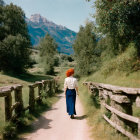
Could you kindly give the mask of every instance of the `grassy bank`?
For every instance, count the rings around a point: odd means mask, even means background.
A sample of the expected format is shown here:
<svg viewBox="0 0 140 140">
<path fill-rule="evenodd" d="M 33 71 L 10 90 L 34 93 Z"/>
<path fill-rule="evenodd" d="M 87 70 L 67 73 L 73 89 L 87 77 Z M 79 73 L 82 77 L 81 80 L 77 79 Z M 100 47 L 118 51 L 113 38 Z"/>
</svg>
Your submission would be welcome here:
<svg viewBox="0 0 140 140">
<path fill-rule="evenodd" d="M 49 76 L 41 74 L 31 74 L 15 75 L 11 75 L 13 74 L 8 75 L 0 73 L 0 87 L 6 86 L 10 85 L 19 84 L 23 85 L 23 97 L 24 107 L 26 107 L 28 105 L 29 101 L 29 90 L 28 85 L 35 82 L 35 81 L 39 81 L 47 79 L 51 79 L 54 77 L 50 76 Z M 38 108 L 37 106 L 37 108 L 38 116 L 42 111 L 43 113 L 43 108 L 44 110 L 44 111 L 50 107 L 55 101 L 56 103 L 57 97 L 51 97 L 44 101 L 44 105 L 43 106 Z M 5 125 L 8 125 L 5 123 L 4 116 L 5 118 L 4 111 L 5 113 L 4 108 L 4 98 L 0 98 L 0 117 L 1 115 L 0 120 L 0 131 L 2 131 Z M 30 121 L 35 119 L 37 116 L 33 114 L 32 116 L 30 115 L 28 116 L 28 111 L 26 111 L 27 118 L 25 117 L 27 121 L 27 123 L 28 125 Z M 14 92 L 12 92 L 13 100 L 13 105 L 14 103 Z M 35 91 L 35 96 L 37 96 L 37 88 Z"/>
<path fill-rule="evenodd" d="M 135 72 L 131 73 L 128 75 L 124 72 L 114 71 L 113 73 L 106 77 L 102 74 L 102 71 L 99 71 L 93 74 L 85 77 L 83 77 L 81 78 L 79 82 L 80 97 L 85 109 L 85 111 L 88 116 L 88 122 L 91 127 L 92 135 L 94 139 L 95 140 L 125 140 L 129 139 L 123 136 L 123 135 L 119 133 L 108 124 L 102 117 L 103 111 L 100 107 L 98 100 L 98 97 L 93 97 L 88 93 L 87 88 L 82 86 L 82 83 L 85 81 L 91 81 L 95 82 L 104 83 L 121 86 L 129 87 L 133 87 L 140 88 L 140 71 Z M 133 115 L 139 117 L 140 117 L 140 113 L 139 108 L 136 107 L 134 103 L 133 105 Z"/>
<path fill-rule="evenodd" d="M 93 96 L 89 94 L 87 88 L 82 86 L 82 84 L 85 79 L 86 78 L 82 78 L 79 82 L 79 88 L 80 98 L 82 103 L 84 107 L 85 114 L 88 116 L 87 121 L 88 119 L 88 124 L 90 127 L 91 135 L 94 140 L 127 140 L 129 139 L 123 136 L 114 129 L 103 119 L 102 115 L 104 110 L 101 109 L 100 106 L 98 97 L 91 97 Z"/>
<path fill-rule="evenodd" d="M 88 93 L 87 88 L 82 85 L 83 82 L 87 81 L 91 81 L 95 82 L 104 83 L 121 86 L 130 87 L 140 87 L 140 71 L 135 72 L 127 74 L 127 71 L 126 73 L 124 72 L 115 71 L 109 75 L 108 76 L 104 76 L 102 73 L 102 70 L 100 70 L 88 76 L 82 77 L 79 80 L 79 88 L 80 98 L 82 103 L 84 107 L 85 113 L 87 114 L 88 118 L 88 123 L 91 128 L 91 133 L 94 140 L 128 140 L 128 138 L 119 133 L 114 129 L 103 119 L 102 114 L 103 116 L 103 111 L 100 107 L 99 100 L 98 102 L 98 97 L 93 97 Z M 65 67 L 61 68 L 57 68 L 60 73 L 61 85 L 62 88 L 65 76 L 65 71 L 70 67 Z M 133 108 L 134 112 L 134 116 L 136 116 L 140 117 L 140 112 L 138 107 L 137 109 L 134 103 Z"/>
<path fill-rule="evenodd" d="M 87 81 L 92 81 L 101 83 L 105 83 L 115 85 L 129 87 L 139 88 L 140 86 L 140 71 L 135 72 L 127 74 L 128 73 L 116 71 L 113 73 L 107 76 L 104 76 L 102 73 L 102 71 L 99 71 L 95 73 L 86 77 L 84 77 L 84 80 Z"/>
</svg>

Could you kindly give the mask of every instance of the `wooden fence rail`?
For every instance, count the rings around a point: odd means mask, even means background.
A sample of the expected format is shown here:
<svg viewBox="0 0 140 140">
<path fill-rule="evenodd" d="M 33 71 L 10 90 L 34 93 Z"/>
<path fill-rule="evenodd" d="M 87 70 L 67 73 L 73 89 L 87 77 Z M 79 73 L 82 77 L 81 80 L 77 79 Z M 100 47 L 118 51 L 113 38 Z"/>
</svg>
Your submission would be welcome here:
<svg viewBox="0 0 140 140">
<path fill-rule="evenodd" d="M 43 96 L 44 97 L 51 96 L 57 92 L 58 88 L 58 81 L 57 79 L 53 79 L 51 80 L 44 80 L 35 82 L 34 84 L 30 84 L 29 87 L 29 105 L 25 107 L 24 106 L 22 94 L 23 94 L 22 90 L 23 86 L 21 85 L 17 85 L 2 87 L 0 89 L 0 97 L 4 97 L 5 101 L 5 121 L 10 121 L 14 119 L 15 118 L 20 116 L 22 112 L 29 109 L 30 112 L 33 112 L 35 109 L 35 103 L 40 104 L 42 103 Z M 14 92 L 15 103 L 12 106 L 12 94 L 13 90 Z M 38 95 L 35 99 L 35 88 L 38 88 Z M 13 115 L 13 111 L 15 111 L 15 115 Z M 45 96 L 44 95 L 45 93 Z"/>
<path fill-rule="evenodd" d="M 103 114 L 103 118 L 112 126 L 123 134 L 128 137 L 132 140 L 140 140 L 140 118 L 136 117 L 133 116 L 133 110 L 132 106 L 134 102 L 137 105 L 135 106 L 140 107 L 140 88 L 130 88 L 115 86 L 106 84 L 90 82 L 84 82 L 83 85 L 85 85 L 88 87 L 88 91 L 90 91 L 90 93 L 94 95 L 98 95 L 100 100 L 101 106 L 103 109 L 104 107 L 106 111 L 104 112 L 107 112 Z M 135 131 L 137 131 L 137 134 L 135 134 Z M 110 115 L 105 115 L 105 114 L 109 114 Z"/>
</svg>

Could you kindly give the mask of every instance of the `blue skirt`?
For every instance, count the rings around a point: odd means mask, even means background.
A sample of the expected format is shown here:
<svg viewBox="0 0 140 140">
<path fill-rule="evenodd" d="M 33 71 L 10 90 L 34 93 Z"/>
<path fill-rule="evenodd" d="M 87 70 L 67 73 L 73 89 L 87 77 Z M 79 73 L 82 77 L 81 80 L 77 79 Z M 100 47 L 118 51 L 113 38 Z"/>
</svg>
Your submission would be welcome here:
<svg viewBox="0 0 140 140">
<path fill-rule="evenodd" d="M 74 115 L 75 114 L 76 115 L 75 105 L 76 101 L 76 90 L 74 89 L 67 89 L 66 92 L 66 99 L 67 113 L 70 115 Z"/>
</svg>

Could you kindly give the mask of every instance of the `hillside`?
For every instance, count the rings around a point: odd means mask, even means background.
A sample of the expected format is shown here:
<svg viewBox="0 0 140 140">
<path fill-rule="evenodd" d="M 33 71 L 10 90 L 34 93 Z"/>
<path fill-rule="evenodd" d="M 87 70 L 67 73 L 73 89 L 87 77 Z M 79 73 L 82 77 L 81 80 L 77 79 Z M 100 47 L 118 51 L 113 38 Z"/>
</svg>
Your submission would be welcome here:
<svg viewBox="0 0 140 140">
<path fill-rule="evenodd" d="M 76 32 L 72 31 L 64 26 L 58 25 L 50 21 L 38 14 L 35 14 L 31 16 L 30 19 L 26 19 L 28 25 L 29 33 L 31 37 L 31 39 L 33 46 L 35 46 L 39 44 L 40 38 L 44 37 L 46 33 L 48 33 L 54 38 L 58 45 L 58 50 L 60 53 L 69 54 L 67 55 L 73 54 L 72 44 L 76 37 Z"/>
</svg>

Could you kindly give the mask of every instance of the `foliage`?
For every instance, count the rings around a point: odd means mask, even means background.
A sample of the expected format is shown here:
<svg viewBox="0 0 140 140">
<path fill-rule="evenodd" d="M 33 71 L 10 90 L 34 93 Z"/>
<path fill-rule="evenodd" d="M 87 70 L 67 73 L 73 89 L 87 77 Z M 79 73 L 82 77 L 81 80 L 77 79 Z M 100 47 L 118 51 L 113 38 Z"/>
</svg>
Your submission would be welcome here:
<svg viewBox="0 0 140 140">
<path fill-rule="evenodd" d="M 29 36 L 26 22 L 25 21 L 25 15 L 21 8 L 15 5 L 11 4 L 10 5 L 0 6 L 0 13 L 1 11 L 0 20 L 0 62 L 0 70 L 7 71 L 17 72 L 16 73 L 22 72 L 30 65 L 28 65 L 30 61 L 29 54 L 30 56 L 30 50 L 27 48 L 30 48 L 30 44 L 31 45 Z"/>
<path fill-rule="evenodd" d="M 1 6 L 2 2 L 1 0 L 0 4 L 1 2 L 0 7 L 0 14 L 1 12 L 0 17 L 0 42 L 4 37 L 3 32 L 4 34 L 4 29 L 2 25 L 3 23 L 3 10 L 4 8 L 2 4 Z"/>
<path fill-rule="evenodd" d="M 60 56 L 62 60 L 69 61 L 70 62 L 74 61 L 73 55 L 69 55 L 61 54 Z"/>
<path fill-rule="evenodd" d="M 125 50 L 129 43 L 134 42 L 137 49 L 138 55 L 140 56 L 140 14 L 140 5 L 139 1 L 135 0 L 136 1 L 132 0 L 131 1 L 127 0 L 123 1 L 119 0 L 115 1 L 116 0 L 96 0 L 95 4 L 96 10 L 96 14 L 95 16 L 98 27 L 99 32 L 100 32 L 104 35 L 108 35 L 112 38 L 113 42 L 114 45 L 112 46 L 115 52 L 119 53 Z"/>
<path fill-rule="evenodd" d="M 15 35 L 20 34 L 28 40 L 30 41 L 30 37 L 29 37 L 27 25 L 25 21 L 25 15 L 23 11 L 20 7 L 16 6 L 17 5 L 9 4 L 11 5 L 6 5 L 3 9 L 3 21 L 4 25 L 3 23 L 4 33 L 4 37 L 8 37 L 6 36 L 10 35 L 17 36 Z"/>
<path fill-rule="evenodd" d="M 0 67 L 1 69 L 7 72 L 8 71 L 19 72 L 17 73 L 22 72 L 23 72 L 24 69 L 28 67 L 28 63 L 30 62 L 29 56 L 30 54 L 29 48 L 28 50 L 29 42 L 24 36 L 23 38 L 20 34 L 16 36 L 8 35 L 10 36 L 6 37 L 1 43 L 0 41 L 0 62 L 1 60 Z"/>
<path fill-rule="evenodd" d="M 55 67 L 59 66 L 60 62 L 60 60 L 59 56 L 55 55 L 54 58 L 54 66 L 57 66 Z"/>
<path fill-rule="evenodd" d="M 3 0 L 0 0 L 0 5 L 4 6 L 3 5 L 5 4 Z"/>
<path fill-rule="evenodd" d="M 136 51 L 137 52 L 134 46 L 134 44 L 130 44 L 128 48 L 125 52 L 126 53 L 123 53 L 110 61 L 107 61 L 103 64 L 102 69 L 102 74 L 103 72 L 104 76 L 108 76 L 109 75 L 113 72 L 117 70 L 120 71 L 129 73 L 134 71 L 135 63 L 137 59 L 137 55 Z"/>
<path fill-rule="evenodd" d="M 4 128 L 2 132 L 3 134 L 3 139 L 11 139 L 16 137 L 17 136 L 16 125 L 12 123 L 7 123 Z"/>
<path fill-rule="evenodd" d="M 74 67 L 75 62 L 74 61 L 74 56 L 72 55 L 60 54 L 59 57 L 59 66 L 64 67 Z"/>
<path fill-rule="evenodd" d="M 38 46 L 40 50 L 40 61 L 44 69 L 45 74 L 53 74 L 54 72 L 55 58 L 56 52 L 57 54 L 56 48 L 57 50 L 57 45 L 53 38 L 48 34 L 46 34 L 46 35 L 40 42 L 39 46 Z"/>
<path fill-rule="evenodd" d="M 94 52 L 96 45 L 96 37 L 94 33 L 92 31 L 93 27 L 92 23 L 87 23 L 85 27 L 80 26 L 80 31 L 78 32 L 77 37 L 74 43 L 73 47 L 75 55 L 74 54 L 77 65 L 76 66 L 77 73 L 79 73 L 81 75 L 89 74 L 92 70 L 93 61 L 95 57 L 96 54 Z"/>
</svg>

